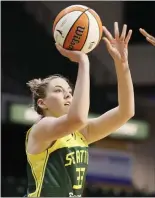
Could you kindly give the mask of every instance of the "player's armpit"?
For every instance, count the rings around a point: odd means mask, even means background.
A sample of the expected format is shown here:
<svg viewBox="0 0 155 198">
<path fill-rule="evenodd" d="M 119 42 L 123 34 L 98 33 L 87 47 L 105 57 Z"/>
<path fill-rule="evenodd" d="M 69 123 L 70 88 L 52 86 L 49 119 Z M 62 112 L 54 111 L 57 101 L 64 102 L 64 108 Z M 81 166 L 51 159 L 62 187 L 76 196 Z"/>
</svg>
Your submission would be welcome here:
<svg viewBox="0 0 155 198">
<path fill-rule="evenodd" d="M 97 118 L 91 119 L 89 120 L 86 128 L 82 130 L 81 131 L 81 132 L 86 138 L 89 144 L 90 144 L 99 140 L 107 136 L 113 132 L 114 132 L 128 121 L 132 116 L 126 115 L 124 115 L 120 114 L 119 107 L 117 107 L 109 111 Z"/>
<path fill-rule="evenodd" d="M 77 119 L 78 120 L 74 120 L 68 119 L 68 115 L 65 115 L 58 118 L 50 117 L 46 117 L 39 121 L 33 128 L 31 132 L 31 134 L 36 140 L 41 141 L 51 141 L 51 142 L 69 134 L 82 127 L 84 124 L 83 122 Z"/>
</svg>

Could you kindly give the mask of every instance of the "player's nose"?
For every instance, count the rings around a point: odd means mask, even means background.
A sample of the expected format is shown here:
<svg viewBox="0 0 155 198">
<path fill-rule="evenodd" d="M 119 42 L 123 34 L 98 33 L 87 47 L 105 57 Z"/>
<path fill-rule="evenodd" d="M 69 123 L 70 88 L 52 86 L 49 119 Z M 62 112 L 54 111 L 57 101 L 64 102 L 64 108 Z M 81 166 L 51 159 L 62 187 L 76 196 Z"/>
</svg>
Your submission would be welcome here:
<svg viewBox="0 0 155 198">
<path fill-rule="evenodd" d="M 65 92 L 64 95 L 65 100 L 66 99 L 71 98 L 71 94 L 69 92 Z"/>
</svg>

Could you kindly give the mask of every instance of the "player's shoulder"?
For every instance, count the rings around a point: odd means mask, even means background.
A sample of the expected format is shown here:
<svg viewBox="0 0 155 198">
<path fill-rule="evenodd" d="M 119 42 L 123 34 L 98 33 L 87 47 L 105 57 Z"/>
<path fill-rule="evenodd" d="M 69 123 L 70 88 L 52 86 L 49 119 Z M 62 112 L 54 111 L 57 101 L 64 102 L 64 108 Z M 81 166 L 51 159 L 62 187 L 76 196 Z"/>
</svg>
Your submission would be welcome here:
<svg viewBox="0 0 155 198">
<path fill-rule="evenodd" d="M 41 118 L 37 119 L 27 131 L 26 134 L 27 139 L 30 133 L 31 131 L 31 134 L 33 130 L 36 125 L 43 119 L 45 118 L 43 117 L 39 117 Z"/>
<path fill-rule="evenodd" d="M 44 116 L 40 117 L 33 125 L 32 124 L 31 131 L 35 131 L 41 129 L 39 128 L 44 129 L 50 122 L 51 124 L 51 120 L 52 121 L 56 118 L 52 117 L 42 117 Z"/>
</svg>

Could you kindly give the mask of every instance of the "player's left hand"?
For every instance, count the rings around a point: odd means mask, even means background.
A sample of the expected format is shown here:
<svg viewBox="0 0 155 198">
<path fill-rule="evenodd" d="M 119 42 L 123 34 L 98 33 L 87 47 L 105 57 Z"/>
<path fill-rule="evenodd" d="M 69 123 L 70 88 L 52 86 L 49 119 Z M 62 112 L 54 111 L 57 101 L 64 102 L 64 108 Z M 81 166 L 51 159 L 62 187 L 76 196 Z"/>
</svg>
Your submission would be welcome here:
<svg viewBox="0 0 155 198">
<path fill-rule="evenodd" d="M 132 34 L 132 30 L 129 30 L 129 31 L 126 37 L 127 27 L 127 25 L 124 25 L 123 28 L 121 35 L 119 33 L 118 23 L 116 21 L 114 24 L 114 38 L 112 35 L 107 29 L 104 25 L 103 28 L 103 33 L 107 36 L 102 39 L 105 41 L 108 51 L 114 60 L 116 62 L 123 63 L 128 61 L 128 44 Z"/>
</svg>

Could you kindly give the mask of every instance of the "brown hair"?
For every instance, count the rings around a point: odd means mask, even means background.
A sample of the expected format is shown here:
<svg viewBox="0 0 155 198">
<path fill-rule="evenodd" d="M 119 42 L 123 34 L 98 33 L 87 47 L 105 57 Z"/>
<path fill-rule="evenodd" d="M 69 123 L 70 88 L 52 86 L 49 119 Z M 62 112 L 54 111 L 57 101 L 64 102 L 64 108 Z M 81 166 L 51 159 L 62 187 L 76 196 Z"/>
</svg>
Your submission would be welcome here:
<svg viewBox="0 0 155 198">
<path fill-rule="evenodd" d="M 56 78 L 62 78 L 67 82 L 70 84 L 68 79 L 64 77 L 61 75 L 55 74 L 43 79 L 39 78 L 40 79 L 35 79 L 31 80 L 27 83 L 26 83 L 30 89 L 32 93 L 33 103 L 34 110 L 38 113 L 38 114 L 43 115 L 43 110 L 38 106 L 37 102 L 39 98 L 45 98 L 46 96 L 46 92 L 48 85 L 50 81 Z"/>
</svg>

